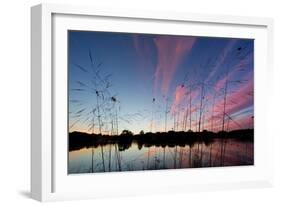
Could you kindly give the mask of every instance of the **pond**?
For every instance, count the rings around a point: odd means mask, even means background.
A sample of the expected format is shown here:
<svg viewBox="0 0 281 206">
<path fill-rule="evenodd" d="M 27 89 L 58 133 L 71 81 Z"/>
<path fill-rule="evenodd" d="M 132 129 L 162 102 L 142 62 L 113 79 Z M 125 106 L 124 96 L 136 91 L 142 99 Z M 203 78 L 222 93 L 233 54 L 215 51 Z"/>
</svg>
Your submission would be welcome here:
<svg viewBox="0 0 281 206">
<path fill-rule="evenodd" d="M 167 169 L 192 168 L 209 167 L 231 166 L 254 165 L 254 145 L 252 141 L 245 141 L 234 139 L 219 139 L 214 138 L 211 142 L 198 141 L 191 144 L 169 145 L 144 145 L 133 142 L 129 144 L 109 144 L 90 147 L 85 147 L 81 149 L 73 150 L 69 152 L 68 170 L 68 174 L 106 172 L 127 171 L 152 170 Z"/>
</svg>

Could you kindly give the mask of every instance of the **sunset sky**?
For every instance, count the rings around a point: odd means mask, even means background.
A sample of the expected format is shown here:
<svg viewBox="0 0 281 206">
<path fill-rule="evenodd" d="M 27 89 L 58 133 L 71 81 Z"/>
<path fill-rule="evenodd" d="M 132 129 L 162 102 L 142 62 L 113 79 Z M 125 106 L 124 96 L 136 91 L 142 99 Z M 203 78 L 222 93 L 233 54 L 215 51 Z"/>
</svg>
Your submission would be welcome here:
<svg viewBox="0 0 281 206">
<path fill-rule="evenodd" d="M 146 132 L 164 131 L 173 130 L 181 131 L 190 129 L 190 116 L 191 118 L 191 130 L 197 131 L 201 110 L 201 129 L 217 131 L 222 130 L 223 109 L 226 102 L 224 130 L 230 130 L 248 128 L 253 128 L 253 97 L 254 39 L 241 39 L 198 37 L 161 35 L 74 31 L 69 31 L 68 35 L 69 95 L 69 131 L 98 132 L 98 115 L 102 129 L 102 133 L 111 133 L 113 117 L 118 119 L 118 129 L 119 133 L 126 128 L 136 134 L 142 130 Z M 116 99 L 115 103 L 110 103 L 112 96 Z M 99 116 L 97 109 L 99 104 Z"/>
</svg>

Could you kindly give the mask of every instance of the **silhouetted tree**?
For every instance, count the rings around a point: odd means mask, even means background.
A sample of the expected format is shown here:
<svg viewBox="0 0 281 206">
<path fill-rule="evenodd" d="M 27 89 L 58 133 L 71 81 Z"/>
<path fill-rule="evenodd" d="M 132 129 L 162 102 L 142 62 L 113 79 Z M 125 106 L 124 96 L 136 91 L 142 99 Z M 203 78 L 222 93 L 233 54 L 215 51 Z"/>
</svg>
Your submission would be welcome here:
<svg viewBox="0 0 281 206">
<path fill-rule="evenodd" d="M 133 133 L 131 131 L 127 130 L 123 130 L 121 134 L 121 136 L 133 136 Z"/>
</svg>

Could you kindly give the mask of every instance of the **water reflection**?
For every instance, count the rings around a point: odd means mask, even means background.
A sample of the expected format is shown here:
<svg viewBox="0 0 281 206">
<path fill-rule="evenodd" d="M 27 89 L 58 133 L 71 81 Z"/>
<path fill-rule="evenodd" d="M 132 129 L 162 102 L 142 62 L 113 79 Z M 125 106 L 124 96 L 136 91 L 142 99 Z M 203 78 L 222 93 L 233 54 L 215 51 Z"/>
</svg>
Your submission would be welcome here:
<svg viewBox="0 0 281 206">
<path fill-rule="evenodd" d="M 143 144 L 132 141 L 133 142 L 128 142 L 100 145 L 69 151 L 69 160 L 68 171 L 70 174 L 79 173 L 91 173 L 102 172 L 125 171 L 150 170 L 166 169 L 189 168 L 227 166 L 253 165 L 253 156 L 254 150 L 252 141 L 243 141 L 235 139 L 214 139 L 211 141 L 203 141 L 191 142 L 187 144 L 170 144 L 166 145 L 154 144 Z"/>
</svg>

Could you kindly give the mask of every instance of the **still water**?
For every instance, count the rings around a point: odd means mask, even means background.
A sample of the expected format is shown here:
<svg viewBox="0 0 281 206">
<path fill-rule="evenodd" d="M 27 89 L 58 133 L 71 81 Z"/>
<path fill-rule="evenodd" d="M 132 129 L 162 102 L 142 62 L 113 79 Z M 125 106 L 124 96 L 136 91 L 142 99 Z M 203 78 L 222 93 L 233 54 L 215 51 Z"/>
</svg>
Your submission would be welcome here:
<svg viewBox="0 0 281 206">
<path fill-rule="evenodd" d="M 254 164 L 254 151 L 253 142 L 247 141 L 242 141 L 231 139 L 214 139 L 212 143 L 196 142 L 192 145 L 160 146 L 155 145 L 153 146 L 139 145 L 133 142 L 132 144 L 124 146 L 116 144 L 110 144 L 96 147 L 84 148 L 77 150 L 69 151 L 68 174 L 85 173 L 124 171 L 151 170 L 164 169 L 189 168 L 206 167 L 229 166 L 252 165 Z"/>
</svg>

